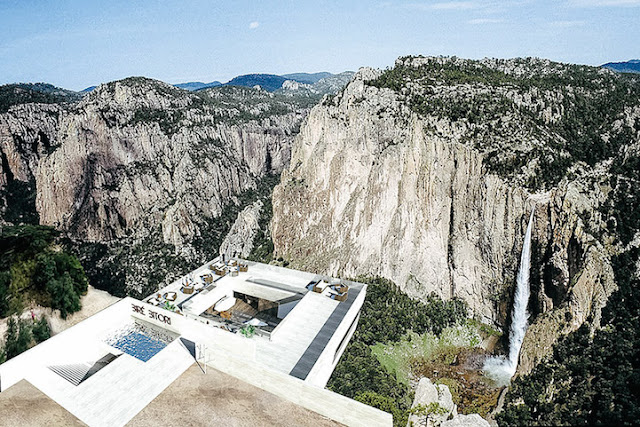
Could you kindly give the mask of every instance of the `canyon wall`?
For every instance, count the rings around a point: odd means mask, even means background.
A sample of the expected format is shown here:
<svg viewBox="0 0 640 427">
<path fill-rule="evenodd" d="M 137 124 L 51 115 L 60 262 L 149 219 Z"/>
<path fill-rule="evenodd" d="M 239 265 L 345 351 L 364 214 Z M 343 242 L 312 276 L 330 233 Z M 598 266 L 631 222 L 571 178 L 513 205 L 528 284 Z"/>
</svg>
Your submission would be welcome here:
<svg viewBox="0 0 640 427">
<path fill-rule="evenodd" d="M 468 141 L 469 125 L 440 117 L 418 115 L 391 89 L 374 87 L 366 82 L 379 77 L 379 72 L 364 68 L 343 92 L 333 98 L 327 98 L 312 110 L 294 143 L 290 166 L 283 172 L 281 183 L 274 189 L 272 231 L 276 255 L 291 261 L 294 267 L 343 277 L 372 276 L 378 275 L 392 280 L 411 296 L 421 298 L 433 292 L 444 298 L 460 298 L 466 301 L 475 317 L 504 327 L 508 324 L 512 292 L 528 216 L 535 206 L 534 255 L 532 277 L 533 296 L 530 305 L 533 324 L 525 340 L 522 369 L 528 370 L 551 349 L 550 345 L 561 335 L 576 329 L 589 318 L 596 326 L 600 310 L 615 287 L 608 258 L 610 249 L 591 234 L 605 226 L 596 209 L 606 197 L 600 189 L 601 176 L 561 184 L 547 191 L 532 193 L 521 185 L 490 172 L 484 164 L 486 155 Z"/>
</svg>

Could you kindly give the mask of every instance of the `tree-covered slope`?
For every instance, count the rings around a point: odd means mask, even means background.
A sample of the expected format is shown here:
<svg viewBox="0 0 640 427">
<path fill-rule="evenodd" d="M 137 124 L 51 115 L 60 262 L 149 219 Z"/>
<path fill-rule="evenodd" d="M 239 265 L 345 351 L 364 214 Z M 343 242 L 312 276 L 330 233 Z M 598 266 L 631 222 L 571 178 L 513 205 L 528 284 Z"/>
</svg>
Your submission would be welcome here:
<svg viewBox="0 0 640 427">
<path fill-rule="evenodd" d="M 50 227 L 26 225 L 3 227 L 0 236 L 0 317 L 6 317 L 15 314 L 20 314 L 28 302 L 34 301 L 40 305 L 59 310 L 62 318 L 80 309 L 80 298 L 87 290 L 87 281 L 84 271 L 77 258 L 61 249 L 56 240 L 60 233 Z"/>
<path fill-rule="evenodd" d="M 595 67 L 558 63 L 537 59 L 488 60 L 476 61 L 457 58 L 434 58 L 408 57 L 399 59 L 395 67 L 385 71 L 379 78 L 369 82 L 373 86 L 391 88 L 419 115 L 451 120 L 460 127 L 460 139 L 485 154 L 485 166 L 490 170 L 534 190 L 554 187 L 563 178 L 607 160 L 611 158 L 640 131 L 638 112 L 640 96 L 640 76 L 620 75 Z"/>
<path fill-rule="evenodd" d="M 18 84 L 10 84 L 0 86 L 0 113 L 5 112 L 13 105 L 32 103 L 36 103 L 51 104 L 76 101 L 81 98 L 81 94 L 44 83 L 20 83 Z"/>
</svg>

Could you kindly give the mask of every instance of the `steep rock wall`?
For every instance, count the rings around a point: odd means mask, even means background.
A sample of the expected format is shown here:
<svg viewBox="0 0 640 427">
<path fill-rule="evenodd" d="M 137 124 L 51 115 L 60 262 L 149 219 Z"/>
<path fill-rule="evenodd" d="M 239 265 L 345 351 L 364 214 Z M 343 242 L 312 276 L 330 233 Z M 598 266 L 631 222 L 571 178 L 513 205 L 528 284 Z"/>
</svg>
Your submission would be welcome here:
<svg viewBox="0 0 640 427">
<path fill-rule="evenodd" d="M 55 105 L 21 105 L 0 116 L 0 142 L 3 158 L 0 188 L 4 187 L 9 179 L 35 182 L 37 190 L 36 205 L 42 223 L 69 232 L 74 238 L 91 242 L 110 242 L 124 237 L 143 238 L 160 225 L 163 241 L 179 250 L 201 234 L 200 230 L 207 219 L 218 217 L 226 205 L 242 191 L 255 187 L 256 180 L 269 173 L 280 173 L 289 162 L 291 141 L 306 111 L 293 108 L 291 112 L 254 120 L 237 118 L 241 113 L 234 104 L 220 106 L 204 103 L 201 97 L 146 79 L 130 79 L 101 86 L 77 104 L 65 108 Z M 261 103 L 253 107 L 259 114 L 265 108 Z"/>
<path fill-rule="evenodd" d="M 10 180 L 28 181 L 32 179 L 40 159 L 48 154 L 57 144 L 59 117 L 63 110 L 58 105 L 36 104 L 14 106 L 7 112 L 0 115 L 0 150 L 2 157 L 2 169 L 0 175 L 0 190 L 4 188 Z"/>
<path fill-rule="evenodd" d="M 290 167 L 283 172 L 281 184 L 274 190 L 272 232 L 276 254 L 290 260 L 295 267 L 342 276 L 381 275 L 394 281 L 411 296 L 419 298 L 434 292 L 445 298 L 458 297 L 466 300 L 476 317 L 508 327 L 513 287 L 529 212 L 535 207 L 534 252 L 532 279 L 533 296 L 530 302 L 531 322 L 521 356 L 521 371 L 529 369 L 546 354 L 558 337 L 576 329 L 588 319 L 596 327 L 600 310 L 615 287 L 609 261 L 610 249 L 593 236 L 605 227 L 596 209 L 606 196 L 601 188 L 605 178 L 597 175 L 583 182 L 566 182 L 547 193 L 531 195 L 524 189 L 486 171 L 483 165 L 483 154 L 466 143 L 464 124 L 431 117 L 419 118 L 397 99 L 392 91 L 366 85 L 363 81 L 376 75 L 370 70 L 363 70 L 339 97 L 327 100 L 312 110 L 294 144 Z"/>
<path fill-rule="evenodd" d="M 284 172 L 282 182 L 274 192 L 273 238 L 277 254 L 291 260 L 298 267 L 347 276 L 362 274 L 379 275 L 395 280 L 409 295 L 420 297 L 434 291 L 443 298 L 462 297 L 478 315 L 487 320 L 497 320 L 494 298 L 499 289 L 513 274 L 515 257 L 521 244 L 526 213 L 531 208 L 526 191 L 508 186 L 495 176 L 484 173 L 480 154 L 456 140 L 459 130 L 444 122 L 425 122 L 409 112 L 396 101 L 391 91 L 364 85 L 361 73 L 340 98 L 313 109 L 295 143 L 290 168 Z"/>
</svg>

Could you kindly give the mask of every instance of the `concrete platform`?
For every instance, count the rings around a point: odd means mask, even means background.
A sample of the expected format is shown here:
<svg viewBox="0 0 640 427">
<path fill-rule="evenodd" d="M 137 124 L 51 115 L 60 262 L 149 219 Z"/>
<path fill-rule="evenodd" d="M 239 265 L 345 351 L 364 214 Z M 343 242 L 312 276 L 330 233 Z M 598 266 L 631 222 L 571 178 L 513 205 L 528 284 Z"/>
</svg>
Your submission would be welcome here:
<svg viewBox="0 0 640 427">
<path fill-rule="evenodd" d="M 87 426 L 81 421 L 31 384 L 27 380 L 22 380 L 0 393 L 0 425 L 11 426 L 32 427 L 38 427 L 46 425 L 57 426 Z"/>
<path fill-rule="evenodd" d="M 198 365 L 194 364 L 126 425 L 133 427 L 169 425 L 199 426 L 210 425 L 241 426 L 314 426 L 325 427 L 342 425 L 315 413 L 217 370 L 209 368 L 205 376 Z"/>
</svg>

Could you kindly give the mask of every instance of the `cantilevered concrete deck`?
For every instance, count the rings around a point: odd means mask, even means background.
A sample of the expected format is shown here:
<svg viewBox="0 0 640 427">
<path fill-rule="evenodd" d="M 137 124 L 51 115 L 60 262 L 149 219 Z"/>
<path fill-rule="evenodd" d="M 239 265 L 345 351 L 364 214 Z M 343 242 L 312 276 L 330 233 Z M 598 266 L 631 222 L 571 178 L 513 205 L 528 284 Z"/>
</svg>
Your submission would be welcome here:
<svg viewBox="0 0 640 427">
<path fill-rule="evenodd" d="M 214 276 L 214 283 L 197 282 L 203 274 L 211 274 L 208 262 L 191 274 L 194 294 L 181 292 L 184 279 L 177 281 L 160 291 L 161 295 L 177 292 L 174 304 L 182 308 L 179 313 L 132 298 L 125 298 L 84 321 L 55 336 L 0 366 L 1 392 L 17 384 L 27 382 L 71 414 L 71 420 L 94 426 L 122 426 L 129 422 L 135 425 L 154 423 L 193 424 L 230 423 L 234 425 L 304 425 L 308 419 L 314 425 L 334 425 L 320 414 L 353 426 L 391 425 L 391 415 L 323 389 L 356 323 L 366 290 L 366 285 L 343 281 L 349 288 L 348 300 L 340 302 L 330 295 L 337 290 L 326 287 L 323 293 L 312 292 L 313 283 L 325 278 L 314 274 L 247 261 L 248 271 L 236 275 Z M 238 295 L 244 299 L 246 295 L 277 303 L 280 324 L 250 339 L 201 313 L 223 298 Z M 176 337 L 169 344 L 145 362 L 109 345 L 117 329 L 132 340 L 131 329 L 125 327 L 133 322 L 150 324 L 144 335 Z M 211 378 L 192 379 L 194 370 L 172 386 L 195 362 L 217 369 Z M 215 400 L 220 411 L 209 413 L 204 393 Z M 166 396 L 182 396 L 191 393 L 194 399 L 171 399 L 181 403 L 169 404 Z M 225 412 L 229 407 L 244 408 L 242 412 Z M 214 390 L 194 389 L 199 382 Z M 271 309 L 273 304 L 252 300 Z M 253 411 L 256 404 L 264 406 L 257 412 Z M 233 381 L 220 372 L 235 376 Z M 156 404 L 142 410 L 155 400 Z"/>
<path fill-rule="evenodd" d="M 362 288 L 361 284 L 351 283 L 348 300 L 337 305 L 320 330 L 316 335 L 289 374 L 304 381 L 308 375 L 322 353 L 349 311 L 357 298 Z"/>
</svg>

